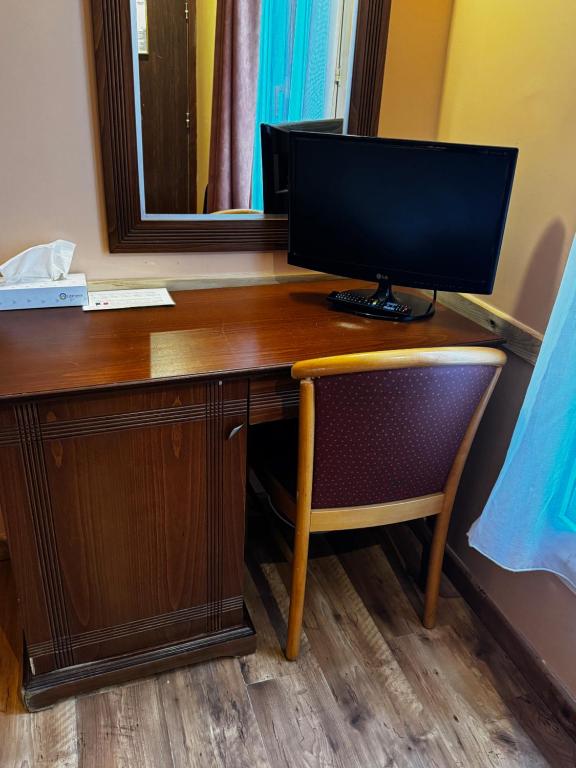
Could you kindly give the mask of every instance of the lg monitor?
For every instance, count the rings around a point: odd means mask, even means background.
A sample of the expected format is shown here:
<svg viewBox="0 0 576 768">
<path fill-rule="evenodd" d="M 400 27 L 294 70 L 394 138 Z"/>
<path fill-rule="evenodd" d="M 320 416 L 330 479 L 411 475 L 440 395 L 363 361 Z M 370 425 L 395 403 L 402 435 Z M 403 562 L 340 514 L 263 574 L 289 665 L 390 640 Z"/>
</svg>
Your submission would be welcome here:
<svg viewBox="0 0 576 768">
<path fill-rule="evenodd" d="M 330 297 L 338 307 L 368 315 L 408 321 L 431 315 L 435 302 L 417 294 L 393 295 L 392 284 L 424 289 L 440 290 L 489 294 L 493 288 L 506 219 L 518 151 L 513 148 L 300 133 L 290 133 L 289 264 L 333 274 L 379 282 L 378 291 L 342 291 Z"/>
<path fill-rule="evenodd" d="M 264 212 L 268 214 L 288 214 L 289 142 L 290 132 L 295 131 L 318 132 L 336 134 L 343 134 L 343 119 L 338 119 L 319 120 L 287 123 L 273 125 L 261 124 L 261 131 Z"/>
</svg>

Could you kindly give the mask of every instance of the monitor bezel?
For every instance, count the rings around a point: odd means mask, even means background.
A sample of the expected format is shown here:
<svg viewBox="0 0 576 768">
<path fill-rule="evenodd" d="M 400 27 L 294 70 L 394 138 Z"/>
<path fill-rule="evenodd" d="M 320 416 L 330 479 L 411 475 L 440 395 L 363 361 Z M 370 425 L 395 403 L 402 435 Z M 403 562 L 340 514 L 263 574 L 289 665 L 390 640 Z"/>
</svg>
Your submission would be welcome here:
<svg viewBox="0 0 576 768">
<path fill-rule="evenodd" d="M 386 138 L 314 133 L 295 131 L 290 133 L 290 147 L 289 170 L 290 175 L 289 194 L 289 227 L 288 264 L 340 276 L 375 281 L 385 278 L 395 285 L 424 289 L 484 294 L 491 294 L 494 286 L 510 201 L 518 154 L 518 148 L 510 147 Z M 357 261 L 336 261 L 298 254 L 293 250 L 294 222 L 293 214 L 296 167 L 296 157 L 298 142 L 325 141 L 352 142 L 371 144 L 385 144 L 389 147 L 409 147 L 426 150 L 456 152 L 472 152 L 480 154 L 501 154 L 509 159 L 504 202 L 499 219 L 500 236 L 494 241 L 493 250 L 486 273 L 487 277 L 481 280 L 469 280 L 456 276 L 439 276 L 432 273 L 386 268 L 384 259 L 380 268 L 362 264 Z"/>
</svg>

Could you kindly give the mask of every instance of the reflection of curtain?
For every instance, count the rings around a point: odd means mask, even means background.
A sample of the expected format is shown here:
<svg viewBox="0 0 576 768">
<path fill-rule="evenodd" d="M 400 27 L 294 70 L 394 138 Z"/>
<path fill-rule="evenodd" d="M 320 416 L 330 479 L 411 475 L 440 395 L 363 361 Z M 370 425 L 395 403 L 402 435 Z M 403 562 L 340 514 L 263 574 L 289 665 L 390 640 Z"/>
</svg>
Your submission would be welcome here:
<svg viewBox="0 0 576 768">
<path fill-rule="evenodd" d="M 547 570 L 562 576 L 576 589 L 576 243 L 575 239 L 562 283 L 504 465 L 484 511 L 469 533 L 470 544 L 498 564 L 512 571 Z"/>
<path fill-rule="evenodd" d="M 230 208 L 249 208 L 250 196 L 255 126 L 256 88 L 258 73 L 259 34 L 260 20 L 260 0 L 218 0 L 213 100 L 208 197 L 208 211 Z"/>
<path fill-rule="evenodd" d="M 258 76 L 258 91 L 256 115 L 256 133 L 254 139 L 254 158 L 252 208 L 263 209 L 260 124 L 319 119 L 329 116 L 332 83 L 328 70 L 338 8 L 337 0 L 263 0 L 260 41 L 260 62 Z"/>
</svg>

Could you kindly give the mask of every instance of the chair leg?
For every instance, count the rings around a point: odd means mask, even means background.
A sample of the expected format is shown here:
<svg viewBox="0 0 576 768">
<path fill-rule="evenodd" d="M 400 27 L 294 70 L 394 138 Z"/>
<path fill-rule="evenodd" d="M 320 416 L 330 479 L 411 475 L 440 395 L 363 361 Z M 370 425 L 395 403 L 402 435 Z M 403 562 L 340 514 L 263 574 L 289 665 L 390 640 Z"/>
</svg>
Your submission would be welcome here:
<svg viewBox="0 0 576 768">
<path fill-rule="evenodd" d="M 294 660 L 299 656 L 304 604 L 308 560 L 309 538 L 309 525 L 304 531 L 298 524 L 296 528 L 292 568 L 291 590 L 286 651 L 286 659 Z"/>
<path fill-rule="evenodd" d="M 433 629 L 436 625 L 439 594 L 446 540 L 449 526 L 451 509 L 440 512 L 436 519 L 429 556 L 428 574 L 427 578 L 425 600 L 423 624 L 427 629 Z"/>
</svg>

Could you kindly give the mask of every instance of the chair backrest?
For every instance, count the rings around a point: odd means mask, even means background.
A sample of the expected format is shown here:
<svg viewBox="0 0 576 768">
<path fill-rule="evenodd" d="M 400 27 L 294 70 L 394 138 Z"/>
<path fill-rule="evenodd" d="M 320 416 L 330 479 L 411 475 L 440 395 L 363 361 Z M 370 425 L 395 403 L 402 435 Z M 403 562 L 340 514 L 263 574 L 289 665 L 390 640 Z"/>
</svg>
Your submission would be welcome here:
<svg viewBox="0 0 576 768">
<path fill-rule="evenodd" d="M 489 348 L 436 348 L 370 353 L 305 361 L 294 365 L 292 375 L 305 381 L 300 384 L 314 388 L 308 403 L 313 412 L 307 419 L 313 451 L 311 493 L 311 509 L 363 506 L 390 502 L 444 492 L 458 457 L 460 464 L 457 481 L 466 457 L 461 451 L 464 444 L 466 454 L 501 368 L 507 359 L 502 351 Z M 302 407 L 306 408 L 306 399 L 302 398 Z"/>
</svg>

